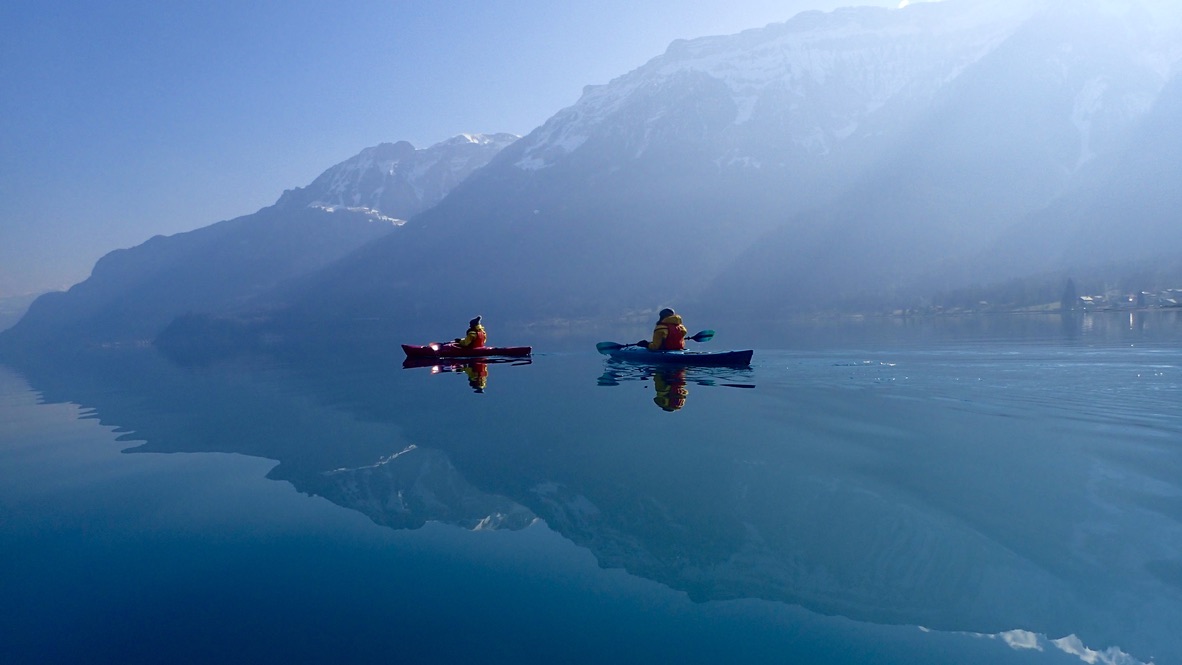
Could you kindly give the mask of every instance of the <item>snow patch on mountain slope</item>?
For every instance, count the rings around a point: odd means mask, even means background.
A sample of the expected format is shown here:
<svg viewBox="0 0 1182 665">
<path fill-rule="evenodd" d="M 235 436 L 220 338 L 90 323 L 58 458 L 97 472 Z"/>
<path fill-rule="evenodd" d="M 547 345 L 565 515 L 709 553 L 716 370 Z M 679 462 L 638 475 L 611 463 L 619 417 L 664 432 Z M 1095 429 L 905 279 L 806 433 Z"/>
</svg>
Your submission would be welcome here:
<svg viewBox="0 0 1182 665">
<path fill-rule="evenodd" d="M 384 215 L 379 211 L 369 208 L 361 206 L 336 206 L 314 203 L 308 207 L 319 209 L 331 213 L 341 210 L 349 212 L 362 214 L 377 222 L 387 223 L 396 226 L 400 226 L 406 223 L 406 220 Z"/>
<path fill-rule="evenodd" d="M 1081 137 L 1081 145 L 1077 168 L 1092 159 L 1094 155 L 1091 144 L 1092 124 L 1092 117 L 1102 103 L 1104 95 L 1108 87 L 1108 81 L 1100 77 L 1090 80 L 1077 95 L 1072 115 L 1072 122 L 1079 132 Z"/>
</svg>

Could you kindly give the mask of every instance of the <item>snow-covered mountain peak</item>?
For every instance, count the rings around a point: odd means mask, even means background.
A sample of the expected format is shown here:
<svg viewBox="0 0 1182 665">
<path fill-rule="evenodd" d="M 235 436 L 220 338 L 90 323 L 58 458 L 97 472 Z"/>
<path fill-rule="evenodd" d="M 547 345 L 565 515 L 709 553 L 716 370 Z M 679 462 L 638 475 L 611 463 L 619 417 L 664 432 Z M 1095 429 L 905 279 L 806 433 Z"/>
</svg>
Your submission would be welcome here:
<svg viewBox="0 0 1182 665">
<path fill-rule="evenodd" d="M 866 7 L 802 13 L 788 21 L 732 35 L 673 41 L 665 53 L 606 85 L 587 87 L 581 100 L 558 114 L 532 135 L 517 165 L 524 169 L 543 168 L 582 145 L 609 119 L 643 99 L 649 106 L 660 90 L 695 77 L 725 84 L 736 110 L 730 123 L 739 127 L 759 113 L 789 113 L 808 104 L 808 116 L 834 119 L 832 127 L 799 126 L 797 140 L 803 145 L 819 134 L 828 142 L 849 136 L 861 121 L 902 93 L 923 100 L 1001 44 L 1046 4 L 1005 0 L 990 2 L 947 2 L 914 4 L 899 10 Z M 775 106 L 763 101 L 774 96 Z"/>
<path fill-rule="evenodd" d="M 431 149 L 446 146 L 453 146 L 469 144 L 481 145 L 504 144 L 506 141 L 511 142 L 519 138 L 517 135 L 498 133 L 499 134 L 464 133 L 456 136 L 433 145 Z"/>
<path fill-rule="evenodd" d="M 860 7 L 801 13 L 787 21 L 731 35 L 674 41 L 663 54 L 605 85 L 587 86 L 576 104 L 558 113 L 524 140 L 514 162 L 523 171 L 550 167 L 595 139 L 598 145 L 614 142 L 616 159 L 638 159 L 660 141 L 707 142 L 730 146 L 721 163 L 757 164 L 743 144 L 754 145 L 773 133 L 807 155 L 825 155 L 852 137 L 869 136 L 885 123 L 897 125 L 900 114 L 919 114 L 972 67 L 997 54 L 1025 52 L 1027 58 L 1047 58 L 1046 62 L 1029 61 L 1029 68 L 1054 67 L 1065 85 L 1073 87 L 1080 100 L 1070 120 L 1096 128 L 1092 116 L 1109 114 L 1103 122 L 1121 124 L 1145 111 L 1166 80 L 1179 71 L 1182 3 L 1164 0 L 946 0 L 911 4 L 899 9 Z M 1099 73 L 1087 71 L 1102 59 L 1125 69 Z"/>
<path fill-rule="evenodd" d="M 475 170 L 485 165 L 501 150 L 519 138 L 511 133 L 492 134 L 462 134 L 440 142 L 425 149 L 416 149 L 410 142 L 384 143 L 362 150 L 359 154 L 328 169 L 307 187 L 286 192 L 279 203 L 318 207 L 324 209 L 344 208 L 369 210 L 386 217 L 404 220 L 432 206 Z"/>
</svg>

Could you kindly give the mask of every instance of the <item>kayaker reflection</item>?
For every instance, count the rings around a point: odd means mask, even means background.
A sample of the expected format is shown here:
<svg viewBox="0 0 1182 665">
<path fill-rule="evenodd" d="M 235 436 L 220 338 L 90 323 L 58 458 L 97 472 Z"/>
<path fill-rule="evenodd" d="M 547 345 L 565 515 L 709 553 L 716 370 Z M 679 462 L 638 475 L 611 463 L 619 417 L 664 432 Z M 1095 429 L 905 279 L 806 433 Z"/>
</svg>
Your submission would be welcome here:
<svg viewBox="0 0 1182 665">
<path fill-rule="evenodd" d="M 679 410 L 684 406 L 688 395 L 686 376 L 686 368 L 658 369 L 653 376 L 653 382 L 656 394 L 653 400 L 656 405 L 665 411 L 672 412 Z"/>
<path fill-rule="evenodd" d="M 451 373 L 464 376 L 470 388 L 476 393 L 484 393 L 487 387 L 489 374 L 489 362 L 466 359 L 462 360 L 452 360 L 442 359 L 436 364 L 430 366 L 432 374 Z"/>
<path fill-rule="evenodd" d="M 658 321 L 655 326 L 651 340 L 643 339 L 635 344 L 652 351 L 686 350 L 685 341 L 687 334 L 687 330 L 682 321 L 681 317 L 671 308 L 663 308 L 658 315 Z"/>
<path fill-rule="evenodd" d="M 463 371 L 467 377 L 469 385 L 475 393 L 483 393 L 487 385 L 488 377 L 488 363 L 476 362 L 463 365 Z"/>
<path fill-rule="evenodd" d="M 470 320 L 468 329 L 464 337 L 454 339 L 453 343 L 462 348 L 479 348 L 484 347 L 487 341 L 487 334 L 485 329 L 481 323 L 482 317 L 479 315 Z"/>
</svg>

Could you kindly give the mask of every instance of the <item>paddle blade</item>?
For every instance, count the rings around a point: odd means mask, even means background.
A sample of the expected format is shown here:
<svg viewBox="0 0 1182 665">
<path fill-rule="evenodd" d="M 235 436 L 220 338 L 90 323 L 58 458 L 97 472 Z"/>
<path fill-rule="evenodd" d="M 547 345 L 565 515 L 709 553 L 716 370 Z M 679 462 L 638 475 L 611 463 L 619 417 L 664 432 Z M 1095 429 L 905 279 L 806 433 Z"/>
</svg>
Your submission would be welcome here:
<svg viewBox="0 0 1182 665">
<path fill-rule="evenodd" d="M 715 331 L 711 330 L 703 330 L 688 338 L 689 339 L 698 342 L 706 342 L 711 340 L 715 336 Z"/>
<path fill-rule="evenodd" d="M 609 351 L 616 350 L 624 348 L 625 345 L 612 342 L 608 342 L 604 341 L 596 344 L 597 351 L 601 353 L 605 353 Z"/>
</svg>

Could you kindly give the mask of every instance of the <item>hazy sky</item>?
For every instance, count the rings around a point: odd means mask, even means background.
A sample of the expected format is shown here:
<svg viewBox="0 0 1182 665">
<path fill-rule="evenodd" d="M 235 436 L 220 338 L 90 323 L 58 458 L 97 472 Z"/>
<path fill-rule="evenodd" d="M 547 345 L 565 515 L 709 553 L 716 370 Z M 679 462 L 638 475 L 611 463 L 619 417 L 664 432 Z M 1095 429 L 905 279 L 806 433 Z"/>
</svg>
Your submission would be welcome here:
<svg viewBox="0 0 1182 665">
<path fill-rule="evenodd" d="M 184 1 L 4 0 L 0 10 L 0 196 L 0 297 L 64 288 L 85 278 L 96 260 L 108 251 L 250 213 L 275 201 L 284 189 L 308 184 L 326 168 L 382 141 L 408 140 L 421 148 L 463 132 L 528 132 L 579 98 L 583 85 L 605 83 L 660 54 L 673 39 L 732 33 L 788 19 L 800 11 L 854 5 L 898 6 L 898 0 L 602 0 L 598 2 L 433 0 L 222 0 Z"/>
</svg>

